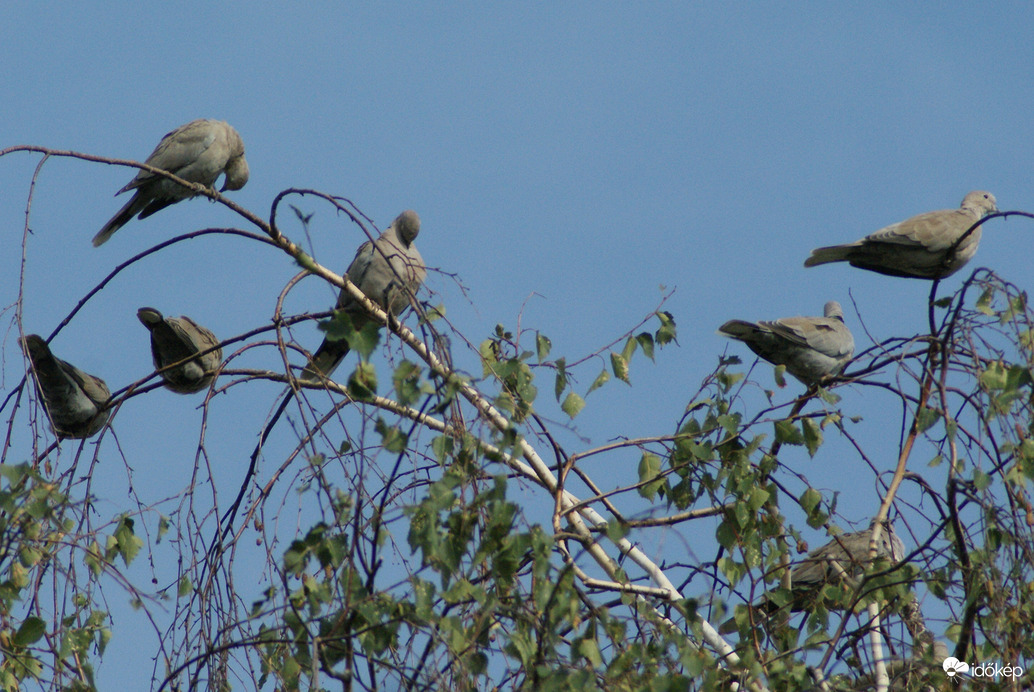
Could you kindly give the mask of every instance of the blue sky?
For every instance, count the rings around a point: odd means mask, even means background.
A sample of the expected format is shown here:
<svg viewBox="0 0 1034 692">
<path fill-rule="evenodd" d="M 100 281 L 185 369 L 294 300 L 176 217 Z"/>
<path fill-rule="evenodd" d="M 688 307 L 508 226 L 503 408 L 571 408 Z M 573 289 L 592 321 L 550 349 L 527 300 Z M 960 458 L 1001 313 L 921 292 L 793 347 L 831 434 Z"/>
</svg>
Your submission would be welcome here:
<svg viewBox="0 0 1034 692">
<path fill-rule="evenodd" d="M 1 5 L 4 109 L 0 110 L 0 145 L 33 144 L 142 161 L 165 132 L 197 117 L 229 120 L 244 137 L 252 180 L 232 198 L 262 216 L 279 190 L 303 186 L 350 198 L 383 229 L 402 209 L 415 208 L 424 220 L 418 246 L 433 272 L 426 287 L 475 345 L 499 323 L 543 332 L 569 361 L 596 350 L 632 327 L 674 289 L 665 307 L 679 323 L 679 346 L 660 352 L 655 366 L 637 357 L 630 388 L 617 382 L 592 395 L 574 428 L 591 442 L 671 432 L 689 398 L 726 348 L 750 363 L 747 350 L 714 334 L 724 320 L 819 314 L 830 298 L 842 302 L 860 350 L 868 345 L 851 299 L 876 339 L 922 330 L 929 284 L 881 277 L 838 265 L 805 270 L 801 264 L 812 247 L 848 241 L 919 212 L 956 206 L 969 189 L 990 189 L 1003 210 L 1032 209 L 1030 112 L 1034 112 L 1034 21 L 1026 2 L 987 5 L 896 3 L 457 3 L 435 4 L 145 3 L 111 5 L 11 3 Z M 225 338 L 269 321 L 277 296 L 297 268 L 283 255 L 241 240 L 209 237 L 182 244 L 123 273 L 52 344 L 57 353 L 118 388 L 152 371 L 145 335 L 134 314 L 142 304 L 193 317 Z M 25 274 L 24 329 L 45 335 L 118 263 L 168 237 L 197 228 L 241 225 L 227 209 L 198 200 L 176 205 L 145 221 L 133 221 L 99 250 L 89 240 L 124 201 L 111 197 L 134 173 L 123 168 L 59 158 L 45 164 L 33 199 Z M 116 431 L 140 502 L 151 504 L 185 486 L 193 469 L 201 401 L 159 391 L 129 403 L 116 418 Z M 251 443 L 280 388 L 257 383 L 216 405 L 208 436 L 223 494 L 235 493 Z M 36 154 L 0 158 L 0 214 L 10 249 L 0 257 L 0 289 L 7 307 L 18 295 L 21 232 Z M 798 468 L 820 488 L 848 490 L 840 502 L 847 519 L 863 522 L 878 506 L 871 470 L 837 460 L 836 442 Z M 1027 220 L 989 223 L 975 261 L 1022 285 L 1029 275 Z M 314 216 L 311 229 L 317 261 L 343 271 L 363 237 L 329 208 L 306 197 L 292 202 Z M 896 451 L 898 418 L 878 422 L 886 396 L 865 388 L 844 388 L 845 405 L 870 417 L 866 436 L 878 456 Z M 127 506 L 128 473 L 111 440 L 98 468 L 99 512 L 112 514 Z M 9 391 L 24 373 L 10 310 L 5 314 L 3 388 Z M 290 311 L 323 310 L 336 292 L 309 278 L 287 300 Z M 240 367 L 276 367 L 277 353 L 268 348 L 242 357 Z M 116 625 L 110 660 L 133 645 L 125 616 Z M 634 480 L 635 461 L 614 456 L 615 485 Z M 311 350 L 321 337 L 311 325 L 294 333 Z M 553 378 L 539 382 L 546 413 L 564 419 L 548 402 Z M 604 363 L 577 372 L 582 393 Z M 284 215 L 284 233 L 301 242 L 299 225 Z M 765 365 L 754 375 L 768 387 L 772 378 Z M 466 352 L 459 364 L 476 372 L 476 361 Z M 123 595 L 108 591 L 114 611 Z"/>
</svg>

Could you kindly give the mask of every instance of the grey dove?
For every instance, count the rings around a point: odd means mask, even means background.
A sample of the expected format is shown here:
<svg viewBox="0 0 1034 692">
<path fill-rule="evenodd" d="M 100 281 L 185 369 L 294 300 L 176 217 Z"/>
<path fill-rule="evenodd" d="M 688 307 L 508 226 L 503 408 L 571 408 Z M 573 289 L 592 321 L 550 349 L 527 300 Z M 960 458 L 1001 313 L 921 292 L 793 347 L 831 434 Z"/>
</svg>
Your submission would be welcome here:
<svg viewBox="0 0 1034 692">
<path fill-rule="evenodd" d="M 854 351 L 853 336 L 845 324 L 840 304 L 835 301 L 825 303 L 824 317 L 790 317 L 770 321 L 750 322 L 739 320 L 731 320 L 719 327 L 719 334 L 744 342 L 755 354 L 775 365 L 785 365 L 787 371 L 807 386 L 820 383 L 839 374 L 850 360 Z"/>
<path fill-rule="evenodd" d="M 360 246 L 345 275 L 354 284 L 373 302 L 392 315 L 397 316 L 404 311 L 426 277 L 426 269 L 423 259 L 413 243 L 420 231 L 420 219 L 416 212 L 408 210 L 401 213 L 374 242 L 367 241 Z M 348 340 L 324 340 L 299 378 L 306 380 L 318 380 L 320 376 L 329 377 L 349 351 Z M 362 307 L 345 289 L 341 290 L 335 309 L 345 311 L 350 317 L 354 328 L 358 330 L 367 324 L 370 318 Z"/>
<path fill-rule="evenodd" d="M 249 180 L 249 170 L 244 154 L 244 144 L 236 130 L 223 120 L 197 119 L 166 134 L 144 163 L 169 172 L 185 180 L 212 188 L 220 175 L 225 174 L 224 183 L 221 191 L 241 189 Z M 100 246 L 136 215 L 138 219 L 143 219 L 172 204 L 195 196 L 196 192 L 162 176 L 141 169 L 129 183 L 118 191 L 116 195 L 132 190 L 136 191 L 132 197 L 93 239 L 93 246 Z"/>
<path fill-rule="evenodd" d="M 197 392 L 209 386 L 222 359 L 222 350 L 219 346 L 219 341 L 211 331 L 185 316 L 177 318 L 166 318 L 155 308 L 145 307 L 138 310 L 138 319 L 149 330 L 153 362 L 157 371 L 177 363 L 182 363 L 160 373 L 167 389 L 177 393 L 188 394 Z M 215 349 L 197 357 L 200 352 Z"/>
<path fill-rule="evenodd" d="M 110 397 L 110 391 L 103 380 L 80 370 L 72 365 L 55 357 L 44 339 L 32 333 L 19 340 L 31 362 L 37 391 L 47 411 L 54 433 L 60 438 L 88 438 L 100 431 L 108 420 L 111 411 L 105 406 Z"/>
<path fill-rule="evenodd" d="M 871 522 L 869 529 L 835 536 L 831 541 L 809 553 L 808 557 L 794 567 L 790 575 L 792 598 L 789 607 L 792 612 L 807 610 L 812 606 L 822 585 L 839 583 L 842 571 L 852 578 L 860 578 L 870 563 L 869 544 L 875 522 Z M 884 520 L 876 549 L 876 556 L 895 563 L 902 561 L 905 556 L 904 544 L 894 531 L 892 524 Z M 763 597 L 753 608 L 771 613 L 779 609 L 775 604 Z M 730 619 L 721 625 L 719 632 L 725 634 L 736 630 L 735 619 Z M 837 604 L 826 604 L 831 607 Z"/>
<path fill-rule="evenodd" d="M 955 273 L 975 255 L 980 241 L 982 228 L 978 226 L 950 253 L 952 246 L 975 224 L 987 216 L 998 211 L 995 198 L 991 193 L 984 191 L 972 191 L 965 196 L 959 209 L 939 210 L 918 215 L 879 230 L 854 243 L 816 248 L 804 262 L 805 267 L 834 262 L 847 261 L 853 266 L 891 276 L 927 279 L 941 279 Z"/>
</svg>

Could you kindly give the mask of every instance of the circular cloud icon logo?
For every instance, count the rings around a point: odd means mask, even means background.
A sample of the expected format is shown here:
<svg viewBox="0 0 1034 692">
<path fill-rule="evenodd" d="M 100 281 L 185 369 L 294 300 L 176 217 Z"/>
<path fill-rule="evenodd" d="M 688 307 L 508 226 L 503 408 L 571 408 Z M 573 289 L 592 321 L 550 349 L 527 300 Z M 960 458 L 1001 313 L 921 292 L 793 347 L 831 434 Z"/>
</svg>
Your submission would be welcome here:
<svg viewBox="0 0 1034 692">
<path fill-rule="evenodd" d="M 961 661 L 954 657 L 947 657 L 942 664 L 942 668 L 949 677 L 953 677 L 959 674 L 968 672 L 970 667 L 968 663 Z"/>
</svg>

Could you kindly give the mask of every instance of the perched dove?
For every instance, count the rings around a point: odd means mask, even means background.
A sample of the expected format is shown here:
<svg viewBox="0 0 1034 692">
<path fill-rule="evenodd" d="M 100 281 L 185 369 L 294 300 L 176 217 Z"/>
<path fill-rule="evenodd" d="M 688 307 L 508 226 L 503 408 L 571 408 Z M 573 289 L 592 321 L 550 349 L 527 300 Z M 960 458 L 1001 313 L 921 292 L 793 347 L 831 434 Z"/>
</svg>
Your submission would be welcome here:
<svg viewBox="0 0 1034 692">
<path fill-rule="evenodd" d="M 804 587 L 814 587 L 835 581 L 839 573 L 831 563 L 837 562 L 847 574 L 855 577 L 860 576 L 869 560 L 869 545 L 874 524 L 865 530 L 836 536 L 828 543 L 809 553 L 809 556 L 791 571 L 792 584 Z M 905 546 L 896 534 L 891 523 L 884 521 L 877 545 L 877 556 L 896 562 L 903 560 L 905 555 Z"/>
<path fill-rule="evenodd" d="M 859 578 L 869 564 L 869 545 L 875 521 L 866 530 L 835 536 L 830 542 L 809 553 L 808 557 L 791 570 L 791 588 L 794 597 L 789 605 L 791 612 L 807 610 L 812 606 L 819 590 L 826 584 L 839 583 L 841 570 L 852 578 Z M 894 531 L 889 521 L 885 521 L 876 547 L 877 556 L 896 563 L 902 561 L 905 556 L 904 544 Z M 772 613 L 778 608 L 764 597 L 753 608 Z M 718 632 L 726 634 L 736 630 L 735 619 L 730 619 L 721 625 Z"/>
<path fill-rule="evenodd" d="M 166 134 L 144 163 L 162 169 L 190 182 L 213 187 L 218 177 L 225 173 L 223 191 L 240 189 L 248 182 L 249 170 L 245 157 L 243 141 L 235 129 L 223 121 L 200 119 L 186 124 Z M 93 239 L 93 246 L 100 246 L 135 215 L 143 219 L 172 204 L 197 195 L 194 191 L 166 178 L 141 169 L 134 178 L 115 195 L 136 189 L 133 196 Z"/>
<path fill-rule="evenodd" d="M 738 320 L 728 321 L 720 327 L 718 334 L 744 342 L 757 355 L 773 364 L 786 366 L 787 371 L 807 386 L 819 383 L 839 374 L 852 357 L 854 349 L 854 341 L 851 333 L 844 323 L 841 306 L 836 301 L 829 301 L 824 308 L 824 317 L 793 317 L 755 323 Z"/>
<path fill-rule="evenodd" d="M 54 433 L 60 438 L 88 438 L 100 431 L 108 420 L 110 412 L 105 406 L 110 397 L 110 391 L 104 381 L 86 373 L 54 356 L 45 340 L 39 336 L 32 334 L 19 339 L 32 364 L 37 389 L 50 418 Z"/>
<path fill-rule="evenodd" d="M 159 370 L 192 357 L 203 351 L 216 347 L 198 358 L 194 358 L 178 366 L 161 372 L 166 388 L 174 392 L 184 394 L 195 393 L 209 386 L 214 376 L 214 372 L 222 360 L 222 349 L 218 347 L 219 341 L 210 330 L 197 324 L 188 317 L 166 318 L 154 308 L 145 307 L 138 310 L 138 319 L 150 331 L 152 356 L 155 368 Z"/>
<path fill-rule="evenodd" d="M 413 243 L 420 230 L 420 220 L 416 212 L 407 209 L 399 215 L 377 240 L 364 242 L 359 248 L 345 275 L 354 284 L 373 302 L 395 317 L 405 310 L 426 276 L 426 269 L 423 259 Z M 347 340 L 332 341 L 325 339 L 300 377 L 307 380 L 318 380 L 320 376 L 329 377 L 349 351 Z M 355 330 L 361 329 L 369 319 L 363 308 L 346 290 L 342 289 L 335 308 L 344 311 L 350 316 Z"/>
<path fill-rule="evenodd" d="M 949 257 L 949 251 L 968 229 L 988 215 L 998 211 L 995 198 L 990 192 L 974 191 L 966 195 L 959 209 L 934 211 L 915 216 L 877 231 L 854 243 L 814 249 L 804 264 L 805 268 L 831 262 L 847 261 L 853 266 L 887 275 L 910 278 L 937 279 L 944 278 L 956 272 L 970 260 L 977 251 L 982 229 L 978 226 L 964 239 Z"/>
</svg>

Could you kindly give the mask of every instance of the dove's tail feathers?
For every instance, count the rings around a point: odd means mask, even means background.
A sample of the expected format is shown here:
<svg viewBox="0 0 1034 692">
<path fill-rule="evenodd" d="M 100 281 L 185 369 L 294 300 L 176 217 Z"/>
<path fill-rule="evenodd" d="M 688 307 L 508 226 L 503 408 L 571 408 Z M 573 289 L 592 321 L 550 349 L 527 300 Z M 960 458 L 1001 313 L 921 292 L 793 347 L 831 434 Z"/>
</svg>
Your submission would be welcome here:
<svg viewBox="0 0 1034 692">
<path fill-rule="evenodd" d="M 111 236 L 123 226 L 130 221 L 135 214 L 141 210 L 142 206 L 138 193 L 136 194 L 115 214 L 93 238 L 92 243 L 94 247 L 98 247 L 109 240 Z"/>
<path fill-rule="evenodd" d="M 741 320 L 730 320 L 721 326 L 718 330 L 719 334 L 726 337 L 739 340 L 744 341 L 749 339 L 758 332 L 758 326 L 754 323 Z"/>
<path fill-rule="evenodd" d="M 172 198 L 152 199 L 140 212 L 138 218 L 140 219 L 144 219 L 180 200 Z"/>
<path fill-rule="evenodd" d="M 811 254 L 804 262 L 804 267 L 809 267 L 827 263 L 842 261 L 849 261 L 852 253 L 857 246 L 847 245 L 822 247 L 812 250 Z"/>
<path fill-rule="evenodd" d="M 329 378 L 349 351 L 349 346 L 346 340 L 332 341 L 325 340 L 313 356 L 311 361 L 304 369 L 298 379 L 309 381 L 318 381 L 323 378 Z"/>
</svg>

